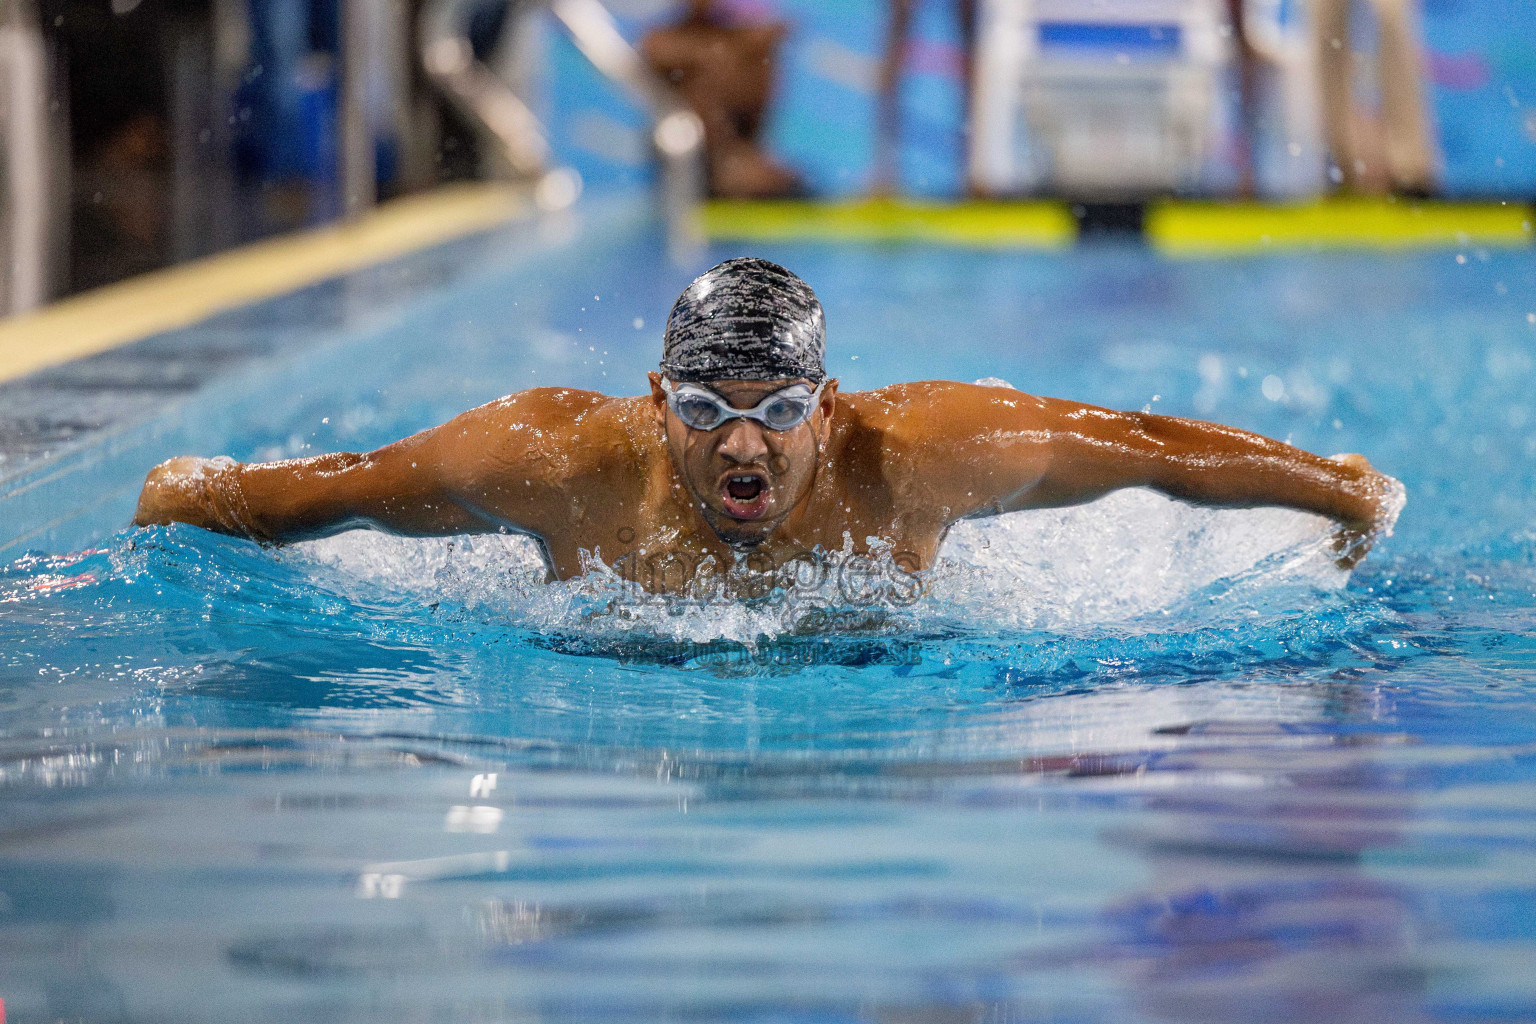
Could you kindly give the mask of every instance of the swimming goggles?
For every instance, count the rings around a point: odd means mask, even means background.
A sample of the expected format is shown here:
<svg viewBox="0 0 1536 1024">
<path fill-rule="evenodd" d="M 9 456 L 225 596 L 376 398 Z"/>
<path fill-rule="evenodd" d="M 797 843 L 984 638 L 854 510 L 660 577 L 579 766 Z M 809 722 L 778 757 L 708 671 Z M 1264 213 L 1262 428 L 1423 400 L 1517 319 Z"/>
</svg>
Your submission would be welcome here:
<svg viewBox="0 0 1536 1024">
<path fill-rule="evenodd" d="M 767 395 L 752 409 L 739 409 L 732 406 L 720 396 L 701 386 L 687 383 L 675 384 L 662 377 L 661 384 L 673 413 L 689 428 L 709 432 L 733 419 L 741 418 L 753 420 L 776 432 L 789 430 L 803 423 L 817 406 L 825 381 L 812 389 L 806 384 L 796 383 Z"/>
</svg>

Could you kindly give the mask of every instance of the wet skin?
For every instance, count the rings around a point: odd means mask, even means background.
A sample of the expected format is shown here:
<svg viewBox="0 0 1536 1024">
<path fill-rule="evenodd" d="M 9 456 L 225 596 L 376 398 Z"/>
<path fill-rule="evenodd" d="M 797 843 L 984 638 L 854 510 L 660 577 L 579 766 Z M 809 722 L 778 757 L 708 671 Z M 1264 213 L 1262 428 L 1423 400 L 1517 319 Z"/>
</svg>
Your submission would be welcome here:
<svg viewBox="0 0 1536 1024">
<path fill-rule="evenodd" d="M 517 531 L 539 540 L 554 578 L 580 575 L 585 551 L 653 590 L 686 588 L 699 564 L 767 568 L 820 551 L 867 550 L 870 537 L 889 544 L 907 570 L 931 567 L 947 529 L 961 519 L 1087 502 L 1116 489 L 1142 485 L 1193 503 L 1219 507 L 1283 506 L 1321 514 L 1337 521 L 1341 564 L 1351 564 L 1364 554 L 1393 501 L 1393 483 L 1357 455 L 1323 458 L 1237 428 L 1173 417 L 1120 412 L 998 388 L 947 382 L 918 382 L 841 395 L 830 380 L 809 420 L 780 433 L 751 420 L 733 419 L 710 431 L 691 430 L 671 412 L 653 372 L 650 395 L 623 398 L 564 388 L 539 388 L 510 395 L 369 454 L 340 453 L 262 464 L 182 457 L 151 470 L 141 494 L 135 524 L 181 522 L 269 542 L 290 542 L 364 526 L 414 536 Z M 748 408 L 791 381 L 716 381 L 709 386 L 736 408 Z"/>
</svg>

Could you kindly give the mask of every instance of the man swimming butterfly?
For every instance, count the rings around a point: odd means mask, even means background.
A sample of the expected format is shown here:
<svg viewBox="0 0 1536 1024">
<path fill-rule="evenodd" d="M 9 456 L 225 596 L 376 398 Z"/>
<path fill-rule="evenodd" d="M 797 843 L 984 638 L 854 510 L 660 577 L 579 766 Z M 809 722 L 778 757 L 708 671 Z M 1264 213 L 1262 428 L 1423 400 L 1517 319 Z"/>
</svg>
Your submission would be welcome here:
<svg viewBox="0 0 1536 1024">
<path fill-rule="evenodd" d="M 1237 428 L 1168 416 L 1116 411 L 994 387 L 930 380 L 841 395 L 824 368 L 824 311 L 810 287 L 790 271 L 764 260 L 744 257 L 720 264 L 693 281 L 677 300 L 666 323 L 660 372 L 650 372 L 650 394 L 625 398 L 554 386 L 517 392 L 369 454 L 339 453 L 259 464 L 192 457 L 173 458 L 149 472 L 134 519 L 138 525 L 180 522 L 269 543 L 299 541 L 362 526 L 415 536 L 510 532 L 536 537 L 554 578 L 579 576 L 594 556 L 652 591 L 686 590 L 696 568 L 780 565 L 845 550 L 845 536 L 859 555 L 886 544 L 907 571 L 930 568 L 950 526 L 963 519 L 1084 503 L 1121 488 L 1146 487 L 1194 504 L 1215 507 L 1283 506 L 1333 518 L 1340 564 L 1352 565 L 1390 522 L 1401 490 L 1358 454 L 1324 458 Z"/>
</svg>

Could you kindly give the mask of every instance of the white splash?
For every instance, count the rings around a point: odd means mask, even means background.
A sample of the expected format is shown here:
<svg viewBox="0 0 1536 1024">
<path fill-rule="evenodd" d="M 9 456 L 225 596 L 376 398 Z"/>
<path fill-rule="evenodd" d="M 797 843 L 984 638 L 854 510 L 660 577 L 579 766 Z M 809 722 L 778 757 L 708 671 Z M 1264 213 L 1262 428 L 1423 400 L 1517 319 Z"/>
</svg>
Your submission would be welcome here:
<svg viewBox="0 0 1536 1024">
<path fill-rule="evenodd" d="M 1190 506 L 1142 489 L 1118 491 L 1084 507 L 1024 512 L 957 524 L 948 537 L 942 553 L 951 565 L 964 568 L 953 572 L 954 599 L 963 605 L 986 602 L 999 626 L 1054 628 L 1125 622 L 1181 604 L 1218 581 L 1241 579 L 1251 587 L 1305 585 L 1326 589 L 1342 587 L 1349 573 L 1334 564 L 1330 522 L 1322 517 L 1283 509 L 1214 510 Z"/>
<path fill-rule="evenodd" d="M 1197 508 L 1142 490 L 1127 490 L 1072 509 L 1023 512 L 958 524 L 945 541 L 938 566 L 924 577 L 924 592 L 918 601 L 849 600 L 835 585 L 770 601 L 684 600 L 644 595 L 600 565 L 581 579 L 549 584 L 535 542 L 515 535 L 412 540 L 359 530 L 295 547 L 293 556 L 332 568 L 361 600 L 382 590 L 453 608 L 454 612 L 544 632 L 589 634 L 595 639 L 629 636 L 695 643 L 727 639 L 749 644 L 788 633 L 926 627 L 1071 630 L 1132 623 L 1182 605 L 1218 583 L 1228 603 L 1283 588 L 1336 589 L 1349 575 L 1334 564 L 1330 523 L 1321 517 L 1281 509 L 1217 510 Z"/>
</svg>

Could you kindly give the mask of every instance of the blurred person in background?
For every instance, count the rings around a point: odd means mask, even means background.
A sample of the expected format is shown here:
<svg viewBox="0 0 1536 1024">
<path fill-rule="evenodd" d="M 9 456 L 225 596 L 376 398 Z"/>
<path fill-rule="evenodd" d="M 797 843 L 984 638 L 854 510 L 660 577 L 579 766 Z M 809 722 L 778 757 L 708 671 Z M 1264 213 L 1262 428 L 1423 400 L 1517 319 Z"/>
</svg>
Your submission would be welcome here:
<svg viewBox="0 0 1536 1024">
<path fill-rule="evenodd" d="M 172 260 L 170 106 L 171 82 L 166 55 L 173 52 L 173 25 L 196 17 L 196 4 L 185 0 L 120 8 L 86 0 L 65 0 L 40 5 L 37 12 L 59 52 L 66 102 L 59 107 L 60 129 L 68 132 L 71 173 L 58 185 L 71 193 L 68 219 L 69 267 L 62 291 L 89 289 L 164 266 Z"/>
<path fill-rule="evenodd" d="M 1259 55 L 1251 43 L 1245 15 L 1246 0 L 1227 0 L 1230 34 L 1238 64 L 1238 100 L 1234 158 L 1239 178 L 1239 197 L 1246 199 L 1252 198 L 1255 191 L 1254 156 L 1258 135 L 1257 86 L 1259 63 Z"/>
<path fill-rule="evenodd" d="M 1372 117 L 1357 104 L 1354 93 L 1356 52 L 1351 45 L 1351 0 L 1310 0 L 1313 38 L 1318 65 L 1327 140 L 1338 171 L 1334 178 L 1350 191 L 1373 193 L 1389 191 L 1408 196 L 1427 196 L 1435 191 L 1435 163 L 1422 87 L 1422 58 L 1414 0 L 1368 0 L 1378 26 L 1377 78 L 1380 92 L 1380 116 Z"/>
<path fill-rule="evenodd" d="M 286 229 L 334 216 L 340 199 L 319 186 L 333 178 L 337 143 L 333 123 L 337 99 L 336 62 L 339 45 L 339 12 L 337 0 L 249 0 L 250 62 L 239 105 L 250 111 L 236 146 L 244 172 L 262 183 L 269 217 Z"/>
<path fill-rule="evenodd" d="M 680 22 L 647 32 L 639 46 L 646 61 L 679 92 L 704 123 L 710 195 L 725 198 L 772 198 L 802 194 L 803 186 L 800 176 L 764 152 L 760 136 L 772 94 L 779 46 L 788 28 L 781 22 L 752 25 L 728 25 L 717 12 L 713 0 L 688 0 L 686 14 Z"/>
<path fill-rule="evenodd" d="M 919 0 L 889 0 L 887 30 L 879 77 L 875 166 L 872 190 L 878 195 L 890 195 L 896 191 L 899 179 L 898 154 L 901 126 L 899 95 L 900 78 L 907 62 L 912 18 Z M 961 62 L 959 71 L 963 95 L 962 124 L 968 126 L 971 122 L 973 91 L 972 74 L 976 40 L 977 0 L 956 0 L 961 42 Z M 967 195 L 978 195 L 982 191 L 976 183 L 967 181 Z M 962 138 L 961 166 L 968 166 Z"/>
</svg>

